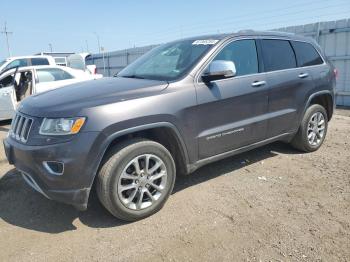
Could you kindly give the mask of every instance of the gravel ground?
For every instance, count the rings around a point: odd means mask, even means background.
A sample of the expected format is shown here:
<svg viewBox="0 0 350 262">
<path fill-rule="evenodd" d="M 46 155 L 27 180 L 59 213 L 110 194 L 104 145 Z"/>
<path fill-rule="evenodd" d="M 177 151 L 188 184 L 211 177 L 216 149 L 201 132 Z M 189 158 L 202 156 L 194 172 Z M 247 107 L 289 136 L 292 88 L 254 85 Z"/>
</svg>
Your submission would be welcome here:
<svg viewBox="0 0 350 262">
<path fill-rule="evenodd" d="M 309 154 L 302 154 L 281 143 L 277 143 L 203 167 L 192 175 L 178 178 L 174 192 L 165 206 L 159 213 L 141 221 L 130 223 L 124 223 L 115 219 L 105 211 L 94 196 L 87 212 L 78 212 L 71 207 L 48 200 L 29 188 L 13 168 L 7 164 L 2 147 L 0 151 L 0 261 L 187 261 L 350 261 L 350 110 L 341 110 L 333 117 L 325 144 L 319 151 Z M 0 123 L 0 140 L 5 137 L 9 123 Z"/>
</svg>

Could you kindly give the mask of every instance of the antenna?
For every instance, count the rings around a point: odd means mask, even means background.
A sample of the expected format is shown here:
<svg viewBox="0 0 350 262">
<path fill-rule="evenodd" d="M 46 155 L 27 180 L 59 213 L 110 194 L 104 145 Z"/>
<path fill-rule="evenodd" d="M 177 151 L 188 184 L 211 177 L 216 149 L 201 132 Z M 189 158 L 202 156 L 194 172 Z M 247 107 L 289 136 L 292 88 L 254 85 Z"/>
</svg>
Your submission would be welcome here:
<svg viewBox="0 0 350 262">
<path fill-rule="evenodd" d="M 13 32 L 7 31 L 7 23 L 5 22 L 3 31 L 0 32 L 3 34 L 5 34 L 7 44 L 7 48 L 9 57 L 11 57 L 11 54 L 9 42 L 9 35 L 12 34 L 13 34 Z"/>
</svg>

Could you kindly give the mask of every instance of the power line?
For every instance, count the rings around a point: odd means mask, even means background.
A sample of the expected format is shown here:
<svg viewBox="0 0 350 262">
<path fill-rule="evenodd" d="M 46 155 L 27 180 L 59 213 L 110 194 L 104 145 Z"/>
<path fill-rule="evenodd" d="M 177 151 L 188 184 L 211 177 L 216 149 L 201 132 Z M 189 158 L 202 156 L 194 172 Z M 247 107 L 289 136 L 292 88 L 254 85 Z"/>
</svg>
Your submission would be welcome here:
<svg viewBox="0 0 350 262">
<path fill-rule="evenodd" d="M 293 16 L 301 14 L 307 12 L 311 12 L 311 10 L 304 10 L 297 12 L 292 12 L 277 16 L 271 16 L 274 18 L 282 17 L 283 20 L 277 19 L 279 20 L 272 21 L 267 23 L 265 22 L 267 17 L 262 17 L 253 19 L 249 19 L 241 20 L 239 26 L 235 25 L 237 31 L 245 28 L 248 26 L 253 27 L 257 26 L 264 30 L 269 29 L 273 26 L 279 26 L 281 27 L 280 23 L 295 22 L 297 19 L 289 19 L 291 18 L 283 19 L 283 18 L 287 17 L 291 15 Z M 185 30 L 184 37 L 191 35 L 195 32 L 197 34 L 211 34 L 217 32 L 217 28 L 213 28 L 212 30 L 210 26 L 209 27 L 199 31 L 191 29 Z M 165 40 L 169 41 L 169 38 L 166 36 L 173 35 L 169 32 L 161 36 L 163 37 L 156 37 L 152 40 L 157 42 Z M 312 17 L 313 20 L 334 14 L 335 13 L 323 13 Z M 327 9 L 328 11 L 331 6 L 320 8 L 315 8 L 318 10 L 322 10 Z M 350 11 L 346 11 L 342 12 L 336 14 L 338 15 L 345 14 L 349 14 Z M 227 30 L 223 29 L 222 32 L 232 32 L 236 30 Z M 226 28 L 233 23 L 229 23 L 225 26 Z M 137 44 L 144 43 L 147 41 L 142 41 Z M 298 21 L 301 22 L 308 18 L 303 19 Z"/>
<path fill-rule="evenodd" d="M 7 23 L 5 22 L 3 31 L 0 32 L 3 34 L 5 34 L 7 44 L 8 56 L 11 57 L 11 54 L 9 42 L 9 35 L 14 33 L 7 30 Z"/>
<path fill-rule="evenodd" d="M 302 10 L 296 10 L 292 13 L 299 12 L 305 12 L 305 6 L 311 6 L 312 10 L 311 11 L 316 9 L 320 9 L 320 7 L 317 7 L 317 4 L 325 3 L 329 3 L 329 1 L 320 0 L 312 1 L 305 3 L 304 4 L 304 0 L 302 4 L 297 4 L 291 5 L 281 8 L 269 9 L 265 11 L 251 12 L 242 13 L 238 16 L 222 18 L 214 20 L 193 24 L 187 25 L 185 28 L 186 30 L 176 27 L 166 29 L 161 31 L 155 32 L 145 33 L 148 37 L 153 36 L 162 35 L 171 33 L 172 34 L 180 32 L 182 34 L 190 29 L 200 28 L 207 27 L 212 27 L 216 25 L 220 26 L 224 24 L 231 24 L 234 22 L 241 22 L 242 19 L 249 17 L 254 17 L 269 14 L 274 14 L 278 11 L 283 11 L 298 8 Z M 325 9 L 329 6 L 323 7 L 321 5 L 321 9 Z M 130 35 L 131 39 L 137 35 Z M 340 3 L 347 3 L 348 5 L 348 0 L 345 1 Z M 339 6 L 339 2 L 338 4 L 333 6 Z M 138 33 L 137 37 L 141 36 Z M 217 27 L 216 29 L 215 31 L 217 31 Z M 285 14 L 280 14 L 283 15 Z"/>
</svg>

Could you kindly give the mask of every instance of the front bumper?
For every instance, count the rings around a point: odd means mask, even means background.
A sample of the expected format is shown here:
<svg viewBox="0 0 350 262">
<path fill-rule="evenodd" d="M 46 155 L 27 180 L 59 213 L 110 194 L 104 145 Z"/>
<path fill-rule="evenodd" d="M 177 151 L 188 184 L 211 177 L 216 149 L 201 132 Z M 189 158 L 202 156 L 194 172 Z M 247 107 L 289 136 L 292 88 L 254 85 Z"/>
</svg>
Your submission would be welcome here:
<svg viewBox="0 0 350 262">
<path fill-rule="evenodd" d="M 69 142 L 42 146 L 31 146 L 20 143 L 9 137 L 3 140 L 6 156 L 10 164 L 12 164 L 21 172 L 24 179 L 30 186 L 48 198 L 54 200 L 75 206 L 78 210 L 86 210 L 90 191 L 96 171 L 96 165 L 98 165 L 98 157 L 96 153 L 96 148 L 94 148 L 96 138 L 99 134 L 96 132 L 88 132 L 84 133 L 80 133 Z M 64 166 L 64 172 L 60 175 L 54 174 L 48 170 L 44 163 L 47 161 L 61 162 Z"/>
</svg>

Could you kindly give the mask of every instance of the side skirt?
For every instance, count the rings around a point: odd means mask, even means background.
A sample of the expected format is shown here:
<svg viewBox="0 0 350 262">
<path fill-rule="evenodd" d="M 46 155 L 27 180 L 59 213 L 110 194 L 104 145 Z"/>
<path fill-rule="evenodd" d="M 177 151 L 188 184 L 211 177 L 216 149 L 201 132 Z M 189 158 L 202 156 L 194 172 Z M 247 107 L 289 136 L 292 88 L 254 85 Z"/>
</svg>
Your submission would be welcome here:
<svg viewBox="0 0 350 262">
<path fill-rule="evenodd" d="M 284 141 L 288 142 L 292 139 L 295 134 L 295 132 L 291 132 L 293 133 L 287 133 L 276 136 L 262 141 L 257 142 L 253 144 L 249 145 L 236 149 L 226 152 L 200 160 L 192 164 L 187 165 L 188 174 L 192 173 L 199 168 L 210 163 L 215 162 L 219 160 L 245 152 L 277 141 Z"/>
</svg>

